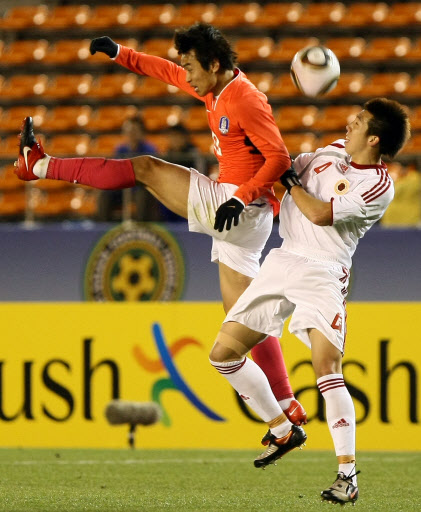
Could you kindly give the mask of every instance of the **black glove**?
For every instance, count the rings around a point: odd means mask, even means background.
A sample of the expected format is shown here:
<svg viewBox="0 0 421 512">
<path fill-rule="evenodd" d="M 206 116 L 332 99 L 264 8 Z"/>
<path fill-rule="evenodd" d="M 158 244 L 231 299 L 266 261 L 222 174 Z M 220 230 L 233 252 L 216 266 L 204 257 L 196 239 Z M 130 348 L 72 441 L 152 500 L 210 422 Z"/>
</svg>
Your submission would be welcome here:
<svg viewBox="0 0 421 512">
<path fill-rule="evenodd" d="M 300 182 L 297 174 L 292 164 L 291 167 L 281 175 L 280 180 L 282 184 L 282 185 L 286 187 L 288 193 L 291 193 L 291 188 L 296 185 L 301 186 L 302 186 Z"/>
<path fill-rule="evenodd" d="M 112 39 L 107 36 L 103 36 L 92 40 L 90 46 L 90 52 L 93 56 L 97 51 L 102 52 L 106 54 L 111 58 L 116 57 L 118 52 L 118 45 Z"/>
<path fill-rule="evenodd" d="M 221 205 L 219 207 L 216 212 L 214 227 L 215 230 L 222 232 L 226 222 L 226 229 L 230 231 L 232 224 L 233 219 L 234 221 L 234 226 L 237 226 L 239 222 L 239 217 L 244 208 L 244 206 L 241 201 L 233 197 Z"/>
</svg>

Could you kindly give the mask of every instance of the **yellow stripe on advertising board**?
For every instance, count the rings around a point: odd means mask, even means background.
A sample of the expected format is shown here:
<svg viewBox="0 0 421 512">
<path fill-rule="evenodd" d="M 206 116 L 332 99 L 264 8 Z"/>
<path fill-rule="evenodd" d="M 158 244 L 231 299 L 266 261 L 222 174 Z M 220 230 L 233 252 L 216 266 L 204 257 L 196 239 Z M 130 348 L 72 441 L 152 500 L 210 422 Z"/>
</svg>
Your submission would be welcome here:
<svg viewBox="0 0 421 512">
<path fill-rule="evenodd" d="M 259 450 L 259 442 L 266 429 L 239 401 L 228 382 L 209 365 L 208 354 L 224 317 L 220 303 L 25 303 L 1 304 L 0 395 L 0 442 L 2 446 L 69 447 L 127 447 L 127 426 L 111 426 L 104 417 L 104 409 L 112 398 L 139 401 L 158 401 L 163 411 L 162 420 L 152 426 L 138 428 L 136 446 L 143 448 L 248 448 Z M 357 303 L 348 305 L 348 332 L 344 362 L 344 375 L 357 409 L 357 449 L 421 450 L 420 412 L 421 346 L 418 337 L 421 325 L 421 303 Z M 324 419 L 324 403 L 316 388 L 308 349 L 293 336 L 285 331 L 282 343 L 292 385 L 309 416 L 307 449 L 332 449 L 332 442 Z"/>
</svg>

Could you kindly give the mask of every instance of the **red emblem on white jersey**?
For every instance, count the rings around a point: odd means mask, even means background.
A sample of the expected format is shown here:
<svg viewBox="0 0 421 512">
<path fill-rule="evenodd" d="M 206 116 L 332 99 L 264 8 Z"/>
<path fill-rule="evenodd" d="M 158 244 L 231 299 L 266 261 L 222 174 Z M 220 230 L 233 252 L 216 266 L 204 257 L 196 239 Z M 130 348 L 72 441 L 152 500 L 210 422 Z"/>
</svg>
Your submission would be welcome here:
<svg viewBox="0 0 421 512">
<path fill-rule="evenodd" d="M 339 164 L 338 165 L 342 173 L 346 173 L 348 171 L 349 167 L 349 165 L 348 165 L 343 162 L 339 162 Z"/>
</svg>

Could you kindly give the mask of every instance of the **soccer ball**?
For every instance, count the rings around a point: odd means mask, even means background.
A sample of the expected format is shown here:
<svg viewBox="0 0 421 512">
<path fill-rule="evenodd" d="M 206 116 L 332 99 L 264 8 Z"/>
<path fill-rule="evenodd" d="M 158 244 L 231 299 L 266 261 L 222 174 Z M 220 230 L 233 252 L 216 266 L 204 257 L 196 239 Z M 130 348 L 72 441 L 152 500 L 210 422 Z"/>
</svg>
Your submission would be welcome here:
<svg viewBox="0 0 421 512">
<path fill-rule="evenodd" d="M 311 97 L 321 96 L 332 90 L 336 85 L 339 79 L 340 73 L 340 64 L 335 54 L 329 49 L 320 45 L 309 46 L 302 49 L 297 52 L 292 61 L 290 71 L 292 79 L 296 87 L 305 95 Z"/>
</svg>

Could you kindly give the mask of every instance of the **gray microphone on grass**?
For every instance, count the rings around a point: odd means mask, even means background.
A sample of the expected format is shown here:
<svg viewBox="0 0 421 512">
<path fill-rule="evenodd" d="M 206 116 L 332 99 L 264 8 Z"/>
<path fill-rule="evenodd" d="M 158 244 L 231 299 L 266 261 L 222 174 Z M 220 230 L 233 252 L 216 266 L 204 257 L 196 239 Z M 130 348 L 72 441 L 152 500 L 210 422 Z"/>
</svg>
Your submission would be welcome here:
<svg viewBox="0 0 421 512">
<path fill-rule="evenodd" d="M 160 406 L 154 402 L 139 402 L 116 399 L 109 402 L 105 409 L 105 416 L 110 424 L 113 425 L 129 424 L 130 428 L 128 438 L 129 444 L 133 449 L 135 440 L 134 433 L 137 425 L 149 426 L 154 424 L 161 419 L 162 413 Z"/>
</svg>

